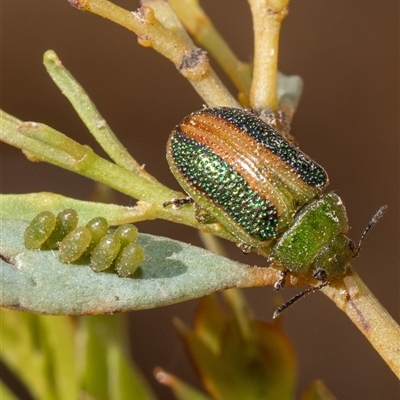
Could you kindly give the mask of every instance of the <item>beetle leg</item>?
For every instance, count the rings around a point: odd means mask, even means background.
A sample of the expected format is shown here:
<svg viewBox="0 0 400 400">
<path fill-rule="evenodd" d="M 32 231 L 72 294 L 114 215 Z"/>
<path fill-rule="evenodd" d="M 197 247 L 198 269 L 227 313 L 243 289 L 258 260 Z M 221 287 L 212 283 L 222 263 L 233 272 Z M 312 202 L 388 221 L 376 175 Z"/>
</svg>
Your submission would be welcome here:
<svg viewBox="0 0 400 400">
<path fill-rule="evenodd" d="M 307 289 L 300 293 L 299 293 L 286 302 L 276 309 L 273 315 L 273 319 L 277 318 L 283 311 L 296 302 L 304 296 L 310 293 L 312 293 L 323 288 L 327 286 L 331 283 L 328 281 L 324 282 L 318 286 L 312 287 Z"/>
<path fill-rule="evenodd" d="M 192 204 L 194 203 L 194 199 L 189 196 L 185 198 L 175 198 L 163 203 L 163 207 L 168 207 L 166 206 L 172 205 L 174 209 L 176 209 L 188 204 Z"/>
<path fill-rule="evenodd" d="M 247 254 L 251 252 L 251 246 L 245 243 L 241 242 L 236 244 L 239 249 L 240 249 L 243 254 Z"/>
<path fill-rule="evenodd" d="M 195 217 L 198 222 L 202 224 L 210 224 L 218 222 L 213 216 L 208 213 L 203 209 L 196 203 L 195 204 Z"/>
<path fill-rule="evenodd" d="M 275 281 L 274 288 L 277 292 L 285 286 L 285 280 L 287 273 L 287 272 L 285 269 L 284 271 L 280 271 L 280 275 L 278 280 L 276 283 Z"/>
</svg>

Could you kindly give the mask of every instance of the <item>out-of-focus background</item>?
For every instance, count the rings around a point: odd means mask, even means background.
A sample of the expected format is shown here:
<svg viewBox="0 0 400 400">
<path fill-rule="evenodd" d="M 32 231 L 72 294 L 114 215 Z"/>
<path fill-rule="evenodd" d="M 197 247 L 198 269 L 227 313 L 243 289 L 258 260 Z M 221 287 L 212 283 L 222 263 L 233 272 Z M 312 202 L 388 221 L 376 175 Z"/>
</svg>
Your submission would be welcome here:
<svg viewBox="0 0 400 400">
<path fill-rule="evenodd" d="M 394 318 L 399 321 L 399 124 L 398 120 L 399 80 L 398 1 L 377 2 L 304 0 L 291 2 L 289 14 L 283 25 L 278 68 L 285 74 L 299 74 L 305 81 L 304 94 L 291 128 L 302 149 L 326 169 L 331 179 L 329 189 L 337 192 L 346 204 L 351 226 L 350 236 L 357 241 L 373 213 L 383 204 L 389 205 L 388 212 L 366 239 L 360 257 L 352 263 L 366 283 Z M 202 107 L 202 101 L 171 63 L 152 50 L 140 47 L 134 34 L 104 19 L 72 8 L 66 0 L 2 0 L 1 5 L 2 18 L 1 81 L 1 107 L 22 120 L 43 122 L 83 143 L 98 148 L 66 100 L 47 75 L 42 63 L 43 53 L 48 49 L 55 50 L 64 64 L 82 84 L 114 131 L 137 159 L 162 182 L 175 189 L 179 188 L 168 168 L 165 159 L 165 144 L 170 130 L 187 114 Z M 351 322 L 320 292 L 304 299 L 284 314 L 284 327 L 295 346 L 299 363 L 299 390 L 304 389 L 313 379 L 321 378 L 338 399 L 398 399 L 399 387 L 397 379 Z M 190 324 L 197 300 L 169 307 L 129 314 L 133 357 L 161 399 L 171 399 L 171 393 L 152 378 L 154 366 L 161 366 L 198 386 L 199 382 L 188 365 L 188 361 L 170 320 L 176 315 Z M 92 181 L 43 163 L 32 164 L 16 149 L 0 143 L 1 165 L 1 191 L 6 194 L 50 191 L 86 200 L 93 191 Z M 252 55 L 251 17 L 247 2 L 242 0 L 202 0 L 202 6 L 242 60 L 250 60 Z M 200 245 L 196 231 L 169 223 L 157 221 L 138 225 L 141 231 L 169 236 Z M 257 318 L 271 321 L 274 293 L 271 287 L 245 290 Z M 231 255 L 241 261 L 261 265 L 266 261 L 251 255 L 244 258 L 234 246 L 226 245 Z M 139 1 L 115 0 L 124 8 L 134 10 L 139 6 Z M 118 194 L 115 201 L 129 206 L 135 201 Z M 286 299 L 296 291 L 288 289 L 280 292 Z"/>
</svg>

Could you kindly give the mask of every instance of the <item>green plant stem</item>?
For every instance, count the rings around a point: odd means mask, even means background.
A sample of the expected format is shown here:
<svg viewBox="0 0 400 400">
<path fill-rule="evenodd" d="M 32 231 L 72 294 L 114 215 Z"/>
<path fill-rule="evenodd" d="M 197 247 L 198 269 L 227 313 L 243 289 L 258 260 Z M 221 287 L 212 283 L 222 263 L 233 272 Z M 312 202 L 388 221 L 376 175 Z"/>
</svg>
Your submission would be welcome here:
<svg viewBox="0 0 400 400">
<path fill-rule="evenodd" d="M 251 315 L 251 311 L 243 294 L 239 288 L 232 288 L 221 292 L 232 313 L 233 314 L 241 332 L 243 339 L 250 341 L 253 337 L 249 318 Z M 212 252 L 226 257 L 227 256 L 218 238 L 206 233 L 200 232 L 200 237 L 206 249 Z"/>
<path fill-rule="evenodd" d="M 171 190 L 157 182 L 150 182 L 142 177 L 108 161 L 97 155 L 93 151 L 90 147 L 81 145 L 59 132 L 43 124 L 31 122 L 27 122 L 19 125 L 12 133 L 5 128 L 2 133 L 2 140 L 16 147 L 21 148 L 32 161 L 45 161 L 58 166 L 78 173 L 94 180 L 105 184 L 110 187 L 130 196 L 140 200 L 145 199 L 151 202 L 156 202 L 163 198 L 179 197 L 180 193 Z"/>
<path fill-rule="evenodd" d="M 265 109 L 269 108 L 274 110 L 278 108 L 277 82 L 277 71 L 278 55 L 279 37 L 281 22 L 287 14 L 289 0 L 248 0 L 250 5 L 253 19 L 254 39 L 254 57 L 253 80 L 250 95 L 250 102 L 252 107 L 256 109 Z"/>
<path fill-rule="evenodd" d="M 132 360 L 128 358 L 129 350 L 127 316 L 122 314 L 108 315 L 86 316 L 78 318 L 76 322 L 77 328 L 75 339 L 77 365 L 81 380 L 82 388 L 90 398 L 124 399 L 153 400 L 157 399 L 149 386 Z"/>
<path fill-rule="evenodd" d="M 215 59 L 240 92 L 240 98 L 245 105 L 249 105 L 249 99 L 252 73 L 250 65 L 239 60 L 227 43 L 217 30 L 203 10 L 197 0 L 187 0 L 183 2 L 179 0 L 169 0 L 171 6 L 185 27 L 199 45 L 205 48 Z"/>
<path fill-rule="evenodd" d="M 38 192 L 40 193 L 16 194 L 0 194 L 0 218 L 30 221 L 45 208 L 48 211 L 55 213 L 67 208 L 72 208 L 78 210 L 79 214 L 79 223 L 85 224 L 95 217 L 100 216 L 106 218 L 110 226 L 120 225 L 154 219 L 154 215 L 158 209 L 151 203 L 139 201 L 132 207 L 123 206 L 115 204 L 79 200 L 48 192 Z"/>
<path fill-rule="evenodd" d="M 192 206 L 175 212 L 162 206 L 162 202 L 183 195 L 165 187 L 139 170 L 138 165 L 126 152 L 122 145 L 109 129 L 102 130 L 104 121 L 78 84 L 68 97 L 87 125 L 103 146 L 109 149 L 111 157 L 123 167 L 114 164 L 98 156 L 88 146 L 83 146 L 50 127 L 32 122 L 24 123 L 5 113 L 1 113 L 1 137 L 5 142 L 22 149 L 29 158 L 35 161 L 46 161 L 93 179 L 135 198 L 145 200 L 155 208 L 152 216 L 186 224 L 235 241 L 233 237 L 217 225 L 212 226 L 200 225 L 195 220 Z M 175 33 L 168 26 L 168 20 L 159 21 L 150 7 L 142 7 L 136 12 L 129 12 L 106 0 L 69 0 L 74 6 L 112 20 L 137 34 L 141 45 L 153 48 L 170 60 L 191 83 L 195 89 L 209 106 L 223 106 L 240 107 L 222 84 L 210 67 L 207 57 L 197 49 L 180 33 Z M 400 330 L 398 326 L 353 270 L 349 269 L 345 277 L 322 290 L 353 322 L 366 337 L 396 375 L 400 379 Z M 255 42 L 254 77 L 250 93 L 250 104 L 254 109 L 278 108 L 277 81 L 278 42 L 281 23 L 287 12 L 288 0 L 249 0 L 253 17 Z M 58 84 L 63 80 L 71 85 L 71 80 L 60 66 L 53 53 L 47 53 L 48 66 L 51 72 L 57 75 Z M 211 52 L 213 40 L 217 43 L 220 39 L 212 29 L 205 33 L 200 26 L 195 32 L 198 40 L 207 43 Z M 81 110 L 89 105 L 89 112 L 83 115 Z M 219 41 L 225 52 L 228 47 Z M 96 120 L 93 124 L 89 120 L 91 116 Z M 81 104 L 75 100 L 82 96 Z M 206 19 L 202 26 L 209 25 Z M 233 57 L 226 52 L 225 57 Z M 267 283 L 260 280 L 260 285 Z"/>
<path fill-rule="evenodd" d="M 18 400 L 18 399 L 14 393 L 9 389 L 3 381 L 0 381 L 0 398 L 3 400 Z"/>
<path fill-rule="evenodd" d="M 354 270 L 350 267 L 348 272 L 344 278 L 333 283 L 322 290 L 352 321 L 363 334 L 400 380 L 400 327 L 393 319 L 379 302 L 373 295 Z"/>
<path fill-rule="evenodd" d="M 116 164 L 127 169 L 132 172 L 138 174 L 147 179 L 152 181 L 156 180 L 151 175 L 146 173 L 140 165 L 133 159 L 125 148 L 112 131 L 91 100 L 88 95 L 82 87 L 63 65 L 55 52 L 49 49 L 44 55 L 44 64 L 49 74 L 61 91 L 68 99 L 77 113 L 94 137 L 105 151 Z"/>
<path fill-rule="evenodd" d="M 94 153 L 90 147 L 81 145 L 63 134 L 45 125 L 33 122 L 24 122 L 0 110 L 0 122 L 1 126 L 0 139 L 6 143 L 21 149 L 31 161 L 44 161 L 74 172 L 104 184 L 129 196 L 143 201 L 135 217 L 136 221 L 141 220 L 158 218 L 184 224 L 235 242 L 235 237 L 228 232 L 219 224 L 201 224 L 196 220 L 193 206 L 183 207 L 178 210 L 168 207 L 163 207 L 164 202 L 173 198 L 184 197 L 182 193 L 171 190 L 155 180 L 151 181 L 106 160 Z M 17 214 L 8 217 L 19 218 Z"/>
<path fill-rule="evenodd" d="M 205 53 L 193 48 L 185 41 L 162 24 L 156 17 L 153 10 L 149 7 L 141 7 L 137 12 L 131 12 L 120 7 L 107 0 L 69 0 L 73 6 L 84 11 L 88 11 L 108 19 L 132 31 L 138 35 L 138 40 L 140 44 L 146 47 L 151 47 L 174 63 L 174 64 L 183 76 L 188 79 L 196 91 L 202 98 L 208 106 L 222 106 L 239 107 L 239 105 L 219 79 L 215 73 L 210 67 L 208 58 Z"/>
<path fill-rule="evenodd" d="M 240 331 L 244 340 L 251 342 L 254 338 L 254 333 L 252 329 L 251 322 L 252 313 L 250 308 L 247 303 L 246 299 L 240 288 L 234 288 L 223 291 L 223 296 L 231 312 L 234 316 L 234 319 L 238 325 Z"/>
</svg>

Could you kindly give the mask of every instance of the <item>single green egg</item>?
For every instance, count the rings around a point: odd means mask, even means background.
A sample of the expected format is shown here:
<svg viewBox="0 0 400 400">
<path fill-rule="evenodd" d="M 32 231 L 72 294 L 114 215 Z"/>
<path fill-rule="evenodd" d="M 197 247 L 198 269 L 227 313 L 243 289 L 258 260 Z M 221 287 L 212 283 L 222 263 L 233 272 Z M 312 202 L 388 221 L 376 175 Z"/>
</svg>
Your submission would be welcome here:
<svg viewBox="0 0 400 400">
<path fill-rule="evenodd" d="M 90 258 L 90 264 L 92 269 L 97 272 L 106 270 L 110 267 L 117 256 L 119 252 L 121 247 L 119 238 L 110 233 L 105 236 L 101 238 L 99 242 L 92 252 Z"/>
<path fill-rule="evenodd" d="M 50 236 L 54 229 L 56 224 L 56 216 L 52 212 L 48 211 L 43 211 L 36 215 L 27 227 L 24 233 L 24 242 L 25 246 L 29 249 L 36 249 L 41 247 L 46 241 Z"/>
<path fill-rule="evenodd" d="M 129 276 L 133 274 L 137 270 L 144 260 L 145 256 L 144 250 L 139 244 L 135 243 L 129 243 L 121 250 L 115 262 L 115 268 L 118 274 L 123 277 Z"/>
<path fill-rule="evenodd" d="M 76 261 L 84 254 L 88 247 L 91 242 L 92 237 L 90 230 L 86 227 L 77 227 L 70 232 L 59 244 L 59 257 L 62 262 L 67 263 L 71 263 Z"/>
<path fill-rule="evenodd" d="M 56 224 L 53 231 L 50 236 L 47 240 L 47 245 L 52 249 L 57 249 L 59 244 L 67 235 L 69 233 L 77 226 L 78 222 L 78 215 L 75 209 L 65 209 L 57 214 L 56 219 Z"/>
</svg>

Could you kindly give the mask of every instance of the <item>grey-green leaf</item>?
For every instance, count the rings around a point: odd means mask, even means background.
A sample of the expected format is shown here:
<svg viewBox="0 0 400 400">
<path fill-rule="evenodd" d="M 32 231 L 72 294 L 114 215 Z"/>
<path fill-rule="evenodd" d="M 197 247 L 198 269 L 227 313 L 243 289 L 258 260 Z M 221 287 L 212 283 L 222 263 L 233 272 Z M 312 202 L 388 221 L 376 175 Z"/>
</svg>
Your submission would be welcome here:
<svg viewBox="0 0 400 400">
<path fill-rule="evenodd" d="M 144 248 L 146 257 L 140 268 L 131 277 L 120 277 L 114 272 L 94 272 L 88 264 L 64 264 L 59 259 L 57 250 L 27 250 L 23 243 L 23 233 L 28 223 L 19 220 L 1 219 L 0 224 L 0 250 L 1 306 L 16 309 L 46 314 L 73 315 L 98 314 L 120 312 L 164 306 L 203 296 L 219 290 L 234 287 L 260 286 L 272 283 L 276 278 L 276 273 L 273 269 L 253 267 L 238 263 L 188 244 L 166 238 L 144 234 L 139 234 L 138 243 Z"/>
</svg>

